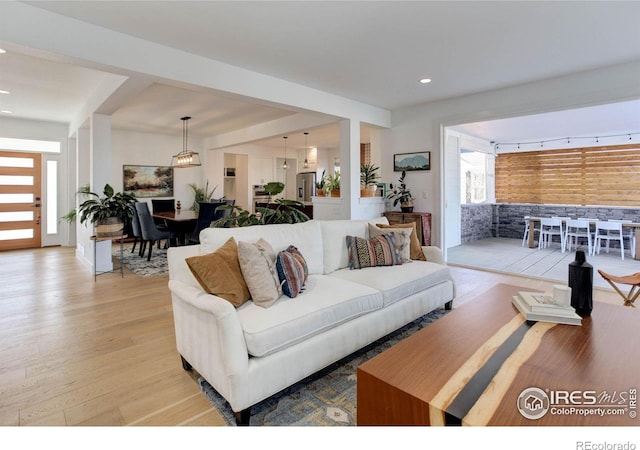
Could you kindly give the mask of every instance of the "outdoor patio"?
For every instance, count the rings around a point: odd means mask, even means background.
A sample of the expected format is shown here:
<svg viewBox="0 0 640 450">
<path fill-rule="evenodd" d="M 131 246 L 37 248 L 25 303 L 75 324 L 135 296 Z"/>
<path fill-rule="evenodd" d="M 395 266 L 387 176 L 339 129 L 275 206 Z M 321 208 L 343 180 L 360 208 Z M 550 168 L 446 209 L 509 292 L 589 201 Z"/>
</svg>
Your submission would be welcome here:
<svg viewBox="0 0 640 450">
<path fill-rule="evenodd" d="M 553 244 L 550 248 L 540 249 L 522 246 L 522 240 L 510 238 L 487 238 L 447 249 L 447 262 L 451 265 L 532 277 L 555 281 L 559 284 L 567 284 L 568 278 L 568 266 L 575 258 L 575 250 L 562 253 L 558 243 Z M 607 254 L 603 248 L 600 255 L 587 256 L 587 262 L 594 267 L 594 287 L 599 287 L 611 290 L 607 282 L 597 273 L 598 268 L 613 275 L 629 275 L 640 271 L 640 261 L 632 259 L 627 250 L 624 261 L 621 259 L 619 249 L 613 249 Z"/>
</svg>

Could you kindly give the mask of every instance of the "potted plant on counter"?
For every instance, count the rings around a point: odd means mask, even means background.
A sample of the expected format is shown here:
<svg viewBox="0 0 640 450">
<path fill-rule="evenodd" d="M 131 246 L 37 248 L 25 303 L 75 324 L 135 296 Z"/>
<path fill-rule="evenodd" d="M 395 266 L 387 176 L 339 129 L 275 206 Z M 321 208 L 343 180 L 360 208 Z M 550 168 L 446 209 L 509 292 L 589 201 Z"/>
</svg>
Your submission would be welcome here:
<svg viewBox="0 0 640 450">
<path fill-rule="evenodd" d="M 374 196 L 377 189 L 377 181 L 380 177 L 377 172 L 378 172 L 379 168 L 373 164 L 362 164 L 360 168 L 361 193 L 361 197 L 369 197 Z"/>
<path fill-rule="evenodd" d="M 132 217 L 132 210 L 131 206 L 136 202 L 136 196 L 120 192 L 115 192 L 113 188 L 107 183 L 103 190 L 103 197 L 91 191 L 89 185 L 85 186 L 78 191 L 78 194 L 91 197 L 80 204 L 77 211 L 74 209 L 62 218 L 70 222 L 79 214 L 80 223 L 84 224 L 88 221 L 94 225 L 97 238 L 120 236 L 125 225 L 130 224 Z"/>
<path fill-rule="evenodd" d="M 315 184 L 316 190 L 316 196 L 321 197 L 325 197 L 326 195 L 326 191 L 327 179 L 326 174 L 325 176 L 326 171 L 324 168 L 321 177 L 317 180 Z"/>
<path fill-rule="evenodd" d="M 330 197 L 340 197 L 340 171 L 336 171 L 327 177 L 327 183 L 326 190 L 330 192 Z"/>
<path fill-rule="evenodd" d="M 414 199 L 410 191 L 407 187 L 405 181 L 406 171 L 402 171 L 401 176 L 397 185 L 390 184 L 389 187 L 391 190 L 387 196 L 388 199 L 393 199 L 393 204 L 394 208 L 400 202 L 401 212 L 413 212 L 414 203 L 413 203 Z"/>
</svg>

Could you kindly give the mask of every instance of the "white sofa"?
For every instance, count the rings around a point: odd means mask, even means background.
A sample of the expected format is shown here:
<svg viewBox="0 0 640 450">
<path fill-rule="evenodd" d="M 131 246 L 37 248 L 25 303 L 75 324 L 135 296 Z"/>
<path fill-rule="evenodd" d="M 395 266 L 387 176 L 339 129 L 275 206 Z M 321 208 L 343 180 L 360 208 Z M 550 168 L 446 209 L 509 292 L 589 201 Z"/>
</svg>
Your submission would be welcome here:
<svg viewBox="0 0 640 450">
<path fill-rule="evenodd" d="M 368 222 L 388 223 L 385 217 L 370 221 L 356 220 L 309 221 L 304 223 L 230 228 L 207 228 L 200 233 L 200 245 L 169 248 L 168 260 L 177 345 L 185 369 L 194 368 L 228 401 L 239 423 L 248 424 L 251 406 L 435 309 L 445 306 L 450 308 L 455 295 L 454 281 L 438 247 L 422 247 L 428 262 L 413 261 L 400 265 L 349 270 L 346 235 L 368 238 Z M 309 272 L 305 291 L 295 298 L 282 296 L 269 308 L 258 307 L 250 301 L 236 308 L 228 301 L 205 292 L 192 274 L 185 261 L 188 257 L 214 252 L 232 236 L 237 241 L 256 242 L 260 237 L 270 243 L 276 253 L 292 244 L 298 248 L 306 260 Z"/>
</svg>

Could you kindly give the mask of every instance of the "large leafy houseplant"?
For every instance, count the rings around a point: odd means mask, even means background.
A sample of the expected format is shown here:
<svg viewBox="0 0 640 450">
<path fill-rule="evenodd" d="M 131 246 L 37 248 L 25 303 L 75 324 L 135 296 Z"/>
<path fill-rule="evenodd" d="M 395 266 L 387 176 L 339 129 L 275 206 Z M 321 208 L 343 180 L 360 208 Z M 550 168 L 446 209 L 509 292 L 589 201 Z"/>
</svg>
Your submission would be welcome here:
<svg viewBox="0 0 640 450">
<path fill-rule="evenodd" d="M 256 207 L 256 213 L 252 213 L 238 206 L 232 205 L 219 206 L 219 210 L 231 210 L 230 214 L 227 216 L 212 222 L 211 226 L 216 228 L 227 227 L 242 227 L 256 225 L 262 225 L 306 222 L 311 219 L 305 213 L 300 210 L 304 205 L 296 200 L 280 199 L 276 199 L 270 205 L 270 207 Z"/>
<path fill-rule="evenodd" d="M 406 171 L 402 171 L 401 176 L 399 179 L 398 184 L 395 185 L 391 184 L 389 186 L 391 190 L 386 197 L 389 199 L 393 199 L 393 204 L 394 208 L 399 202 L 403 212 L 412 212 L 413 208 L 413 203 L 414 199 L 410 191 L 407 187 L 405 181 Z"/>
<path fill-rule="evenodd" d="M 136 196 L 121 192 L 115 192 L 111 185 L 105 184 L 103 191 L 103 196 L 90 191 L 90 187 L 88 185 L 81 188 L 77 194 L 90 197 L 81 203 L 77 210 L 72 210 L 63 218 L 70 222 L 78 216 L 81 224 L 90 223 L 96 226 L 96 231 L 97 235 L 102 235 L 101 231 L 98 227 L 105 227 L 104 236 L 114 235 L 120 235 L 124 225 L 131 223 L 132 215 L 132 210 L 131 206 L 136 202 Z"/>
<path fill-rule="evenodd" d="M 204 187 L 200 187 L 195 183 L 189 183 L 188 186 L 193 190 L 194 194 L 194 201 L 191 207 L 191 209 L 197 212 L 199 209 L 199 202 L 210 202 L 216 189 L 217 189 L 217 185 L 210 190 L 209 189 L 209 182 L 207 181 Z"/>
</svg>

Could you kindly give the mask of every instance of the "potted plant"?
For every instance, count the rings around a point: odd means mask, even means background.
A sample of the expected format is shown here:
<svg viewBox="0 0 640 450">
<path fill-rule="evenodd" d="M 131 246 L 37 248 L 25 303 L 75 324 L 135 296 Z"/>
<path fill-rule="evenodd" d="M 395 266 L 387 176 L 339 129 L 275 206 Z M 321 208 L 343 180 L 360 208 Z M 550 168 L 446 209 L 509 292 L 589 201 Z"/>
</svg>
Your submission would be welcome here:
<svg viewBox="0 0 640 450">
<path fill-rule="evenodd" d="M 340 171 L 336 171 L 327 177 L 327 185 L 326 190 L 330 192 L 330 197 L 340 197 Z"/>
<path fill-rule="evenodd" d="M 377 189 L 377 180 L 380 178 L 378 174 L 379 167 L 378 167 L 373 164 L 362 164 L 360 167 L 360 179 L 362 187 L 361 192 L 361 197 L 370 197 L 374 195 Z"/>
<path fill-rule="evenodd" d="M 203 188 L 198 186 L 194 183 L 189 183 L 188 186 L 193 190 L 194 194 L 194 201 L 192 205 L 191 209 L 198 212 L 199 208 L 199 202 L 210 202 L 216 189 L 217 189 L 217 185 L 215 186 L 209 191 L 209 185 L 208 180 Z"/>
<path fill-rule="evenodd" d="M 77 211 L 74 209 L 64 216 L 64 219 L 71 222 L 79 213 L 80 223 L 84 224 L 88 221 L 95 226 L 96 238 L 120 236 L 125 225 L 130 224 L 132 217 L 132 210 L 131 206 L 136 202 L 136 196 L 116 191 L 107 183 L 103 190 L 103 197 L 95 193 L 91 192 L 89 185 L 85 186 L 78 191 L 78 194 L 91 197 L 80 204 Z"/>
<path fill-rule="evenodd" d="M 325 176 L 326 171 L 324 168 L 321 177 L 317 180 L 315 184 L 316 190 L 316 196 L 321 197 L 325 197 L 326 195 L 326 191 L 327 179 L 326 174 Z"/>
<path fill-rule="evenodd" d="M 389 187 L 391 190 L 387 196 L 388 199 L 393 199 L 393 204 L 394 208 L 400 202 L 401 212 L 413 212 L 413 203 L 414 199 L 410 191 L 407 187 L 405 181 L 406 171 L 402 171 L 401 176 L 397 185 L 390 184 Z"/>
</svg>

